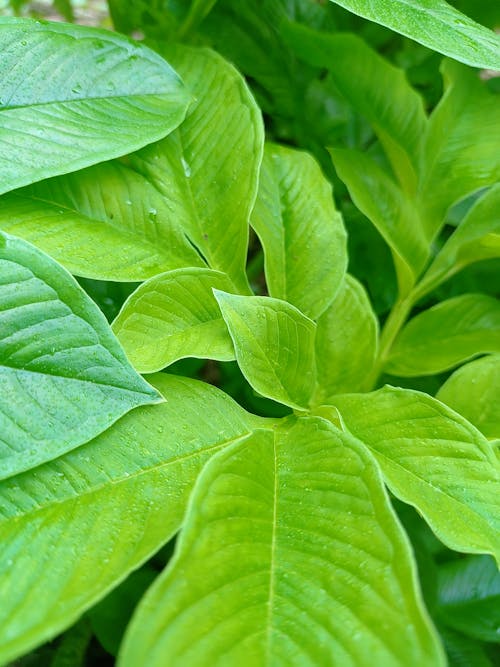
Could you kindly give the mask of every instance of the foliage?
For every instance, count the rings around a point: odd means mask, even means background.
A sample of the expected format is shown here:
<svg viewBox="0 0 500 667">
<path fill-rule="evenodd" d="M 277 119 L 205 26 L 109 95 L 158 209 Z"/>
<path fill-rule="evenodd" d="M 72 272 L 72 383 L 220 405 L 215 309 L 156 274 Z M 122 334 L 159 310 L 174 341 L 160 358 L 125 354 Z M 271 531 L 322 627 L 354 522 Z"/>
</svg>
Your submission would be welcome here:
<svg viewBox="0 0 500 667">
<path fill-rule="evenodd" d="M 472 66 L 498 67 L 498 38 L 443 1 L 337 2 L 347 9 L 310 0 L 154 2 L 111 0 L 110 11 L 118 31 L 147 35 L 146 44 L 106 30 L 17 18 L 0 18 L 0 113 L 0 541 L 0 664 L 27 654 L 49 665 L 91 665 L 97 650 L 122 667 L 185 665 L 429 665 L 462 664 L 491 665 L 492 646 L 498 642 L 499 549 L 499 305 L 484 277 L 499 271 L 500 128 L 494 89 L 466 65 L 448 60 L 355 15 L 359 14 Z"/>
</svg>

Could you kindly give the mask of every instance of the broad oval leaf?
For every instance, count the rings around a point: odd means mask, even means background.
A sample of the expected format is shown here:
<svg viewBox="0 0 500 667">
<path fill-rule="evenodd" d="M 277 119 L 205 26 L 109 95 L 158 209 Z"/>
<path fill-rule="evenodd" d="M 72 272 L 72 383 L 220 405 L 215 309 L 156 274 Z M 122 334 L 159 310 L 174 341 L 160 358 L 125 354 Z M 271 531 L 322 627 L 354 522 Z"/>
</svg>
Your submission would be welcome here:
<svg viewBox="0 0 500 667">
<path fill-rule="evenodd" d="M 353 394 L 335 397 L 334 402 L 348 429 L 372 451 L 392 492 L 400 499 L 416 507 L 439 538 L 451 549 L 473 553 L 490 553 L 500 561 L 500 478 L 498 466 L 488 441 L 466 420 L 438 401 L 423 393 L 388 386 L 369 394 Z"/>
<path fill-rule="evenodd" d="M 500 438 L 500 355 L 488 355 L 484 357 L 467 364 L 455 371 L 442 386 L 436 396 L 440 400 L 465 417 L 487 437 L 492 439 Z"/>
<path fill-rule="evenodd" d="M 489 352 L 500 352 L 500 304 L 496 299 L 480 294 L 466 294 L 444 301 L 414 317 L 403 329 L 392 348 L 385 367 L 386 371 L 395 375 L 406 377 L 432 374 L 446 370 L 477 355 Z"/>
<path fill-rule="evenodd" d="M 0 72 L 0 194 L 42 179 L 72 171 L 128 153 L 165 136 L 182 122 L 191 97 L 178 75 L 162 58 L 147 48 L 115 33 L 82 26 L 0 17 L 0 50 L 2 54 Z"/>
<path fill-rule="evenodd" d="M 245 271 L 248 237 L 248 221 L 255 199 L 264 140 L 263 124 L 260 112 L 240 74 L 219 55 L 206 49 L 162 44 L 161 51 L 182 75 L 195 97 L 185 120 L 179 128 L 164 140 L 145 148 L 131 158 L 132 165 L 149 179 L 165 197 L 172 215 L 204 257 L 211 268 L 227 273 L 240 291 L 249 291 Z"/>
<path fill-rule="evenodd" d="M 236 358 L 243 374 L 254 389 L 262 395 L 299 410 L 306 410 L 315 386 L 316 374 L 314 352 L 315 323 L 290 304 L 274 298 L 238 296 L 215 290 L 214 293 L 234 344 Z"/>
<path fill-rule="evenodd" d="M 316 67 L 327 67 L 337 87 L 358 113 L 362 114 L 372 125 L 403 188 L 410 193 L 415 193 L 420 166 L 422 142 L 427 122 L 422 99 L 406 80 L 403 70 L 396 68 L 367 45 L 363 39 L 347 33 L 332 34 L 316 31 L 299 24 L 285 23 L 282 28 L 285 39 L 301 59 Z M 386 99 L 390 90 L 390 105 Z"/>
<path fill-rule="evenodd" d="M 120 417 L 136 406 L 161 401 L 161 396 L 134 371 L 101 312 L 66 270 L 28 243 L 10 236 L 0 234 L 4 241 L 0 246 L 0 422 L 0 479 L 34 467 L 86 442 L 106 429 Z"/>
<path fill-rule="evenodd" d="M 369 0 L 332 0 L 333 2 L 358 15 L 385 26 L 418 42 L 434 50 L 476 67 L 500 70 L 500 40 L 494 32 L 480 25 L 453 7 L 443 0 Z"/>
<path fill-rule="evenodd" d="M 91 442 L 49 463 L 0 483 L 0 662 L 4 664 L 56 635 L 70 625 L 84 612 L 148 558 L 179 529 L 193 484 L 203 466 L 213 453 L 238 439 L 247 437 L 258 420 L 245 413 L 235 402 L 214 387 L 189 379 L 163 374 L 151 378 L 156 387 L 170 399 L 159 405 L 138 408 Z"/>
<path fill-rule="evenodd" d="M 274 144 L 267 144 L 260 175 L 258 196 L 251 216 L 251 224 L 257 233 L 264 248 L 266 281 L 271 296 L 285 300 L 294 305 L 306 315 L 314 319 L 320 316 L 332 301 L 345 273 L 347 261 L 346 235 L 341 216 L 335 209 L 331 186 L 322 174 L 320 167 L 309 154 Z"/>
<path fill-rule="evenodd" d="M 407 196 L 391 176 L 371 158 L 363 153 L 349 149 L 330 149 L 330 153 L 339 177 L 344 181 L 355 205 L 374 225 L 389 245 L 394 258 L 400 293 L 405 295 L 415 283 L 426 262 L 430 250 L 415 202 Z"/>
<path fill-rule="evenodd" d="M 0 200 L 0 228 L 25 239 L 49 254 L 74 274 L 99 280 L 128 281 L 142 281 L 165 271 L 187 266 L 204 266 L 203 261 L 187 239 L 162 195 L 140 174 L 116 162 L 108 162 L 71 174 L 49 179 L 5 195 Z"/>
<path fill-rule="evenodd" d="M 219 307 L 213 293 L 213 289 L 231 289 L 231 283 L 227 275 L 208 269 L 181 269 L 156 276 L 139 287 L 126 301 L 112 326 L 117 337 L 134 367 L 141 372 L 153 372 L 161 369 L 181 358 L 192 357 L 229 361 L 235 359 L 233 345 Z"/>
<path fill-rule="evenodd" d="M 500 183 L 487 191 L 472 207 L 458 227 L 444 245 L 430 266 L 418 287 L 418 294 L 422 295 L 428 292 L 471 263 L 486 259 L 500 257 Z"/>
<path fill-rule="evenodd" d="M 433 239 L 444 222 L 445 215 L 450 206 L 472 192 L 498 182 L 500 173 L 500 119 L 497 96 L 489 91 L 477 73 L 455 62 L 445 60 L 441 67 L 446 89 L 439 103 L 431 114 L 424 139 L 422 175 L 418 196 L 420 203 L 421 215 L 428 239 Z"/>
<path fill-rule="evenodd" d="M 323 420 L 307 418 L 273 433 L 260 431 L 240 446 L 236 445 L 212 458 L 197 482 L 174 559 L 142 600 L 127 632 L 118 665 L 133 667 L 147 654 L 149 667 L 179 664 L 198 666 L 221 664 L 263 667 L 274 665 L 334 665 L 350 667 L 421 665 L 437 666 L 446 663 L 416 588 L 416 576 L 408 544 L 392 510 L 373 459 L 353 438 L 335 430 Z"/>
<path fill-rule="evenodd" d="M 317 404 L 328 403 L 333 395 L 361 390 L 374 365 L 378 350 L 378 320 L 373 311 L 367 294 L 362 285 L 354 278 L 347 274 L 341 287 L 330 307 L 318 320 L 315 345 L 318 386 L 313 400 Z"/>
<path fill-rule="evenodd" d="M 458 560 L 447 562 L 440 566 L 438 572 L 438 602 L 437 615 L 440 621 L 468 636 L 487 642 L 500 642 L 500 573 L 493 559 L 488 556 L 467 556 Z"/>
</svg>

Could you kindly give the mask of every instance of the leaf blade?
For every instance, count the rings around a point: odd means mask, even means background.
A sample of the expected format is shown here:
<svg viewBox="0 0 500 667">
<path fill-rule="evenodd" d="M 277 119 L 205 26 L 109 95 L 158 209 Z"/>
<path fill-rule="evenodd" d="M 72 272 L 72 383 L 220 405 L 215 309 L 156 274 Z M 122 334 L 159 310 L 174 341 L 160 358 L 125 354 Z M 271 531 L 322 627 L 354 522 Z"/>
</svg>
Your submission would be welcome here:
<svg viewBox="0 0 500 667">
<path fill-rule="evenodd" d="M 98 162 L 120 156 L 166 135 L 183 120 L 189 100 L 189 94 L 178 76 L 166 62 L 147 48 L 110 32 L 81 26 L 0 17 L 0 45 L 3 55 L 0 73 L 2 92 L 0 111 L 0 134 L 2 149 L 0 156 L 1 193 L 53 176 L 82 168 Z"/>
<path fill-rule="evenodd" d="M 25 242 L 6 235 L 1 235 L 5 243 L 0 248 L 0 288 L 2 295 L 0 317 L 0 374 L 2 381 L 0 424 L 0 478 L 12 475 L 56 457 L 96 436 L 133 407 L 162 400 L 160 395 L 142 378 L 131 367 L 101 312 L 66 271 L 47 256 Z"/>
</svg>

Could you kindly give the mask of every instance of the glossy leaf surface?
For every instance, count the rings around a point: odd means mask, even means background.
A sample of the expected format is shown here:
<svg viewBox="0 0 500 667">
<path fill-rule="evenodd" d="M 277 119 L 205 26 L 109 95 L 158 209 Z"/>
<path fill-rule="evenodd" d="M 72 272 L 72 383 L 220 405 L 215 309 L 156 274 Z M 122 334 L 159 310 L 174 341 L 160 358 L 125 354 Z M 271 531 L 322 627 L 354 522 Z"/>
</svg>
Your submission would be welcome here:
<svg viewBox="0 0 500 667">
<path fill-rule="evenodd" d="M 332 0 L 337 4 L 361 16 L 390 28 L 434 50 L 476 67 L 495 69 L 500 69 L 500 48 L 498 36 L 493 32 L 478 24 L 443 0 L 365 0 Z"/>
<path fill-rule="evenodd" d="M 479 354 L 490 352 L 500 352 L 500 303 L 494 298 L 479 294 L 468 294 L 459 296 L 440 303 L 414 317 L 403 329 L 392 348 L 388 361 L 385 367 L 387 371 L 395 375 L 406 377 L 433 374 L 451 368 L 459 363 Z"/>
<path fill-rule="evenodd" d="M 0 233 L 0 377 L 2 388 L 0 395 L 0 479 L 17 473 L 54 458 L 86 442 L 103 431 L 133 407 L 162 400 L 160 395 L 134 371 L 100 311 L 66 270 L 28 243 Z"/>
<path fill-rule="evenodd" d="M 165 200 L 146 178 L 117 162 L 109 162 L 75 173 L 44 181 L 6 195 L 0 199 L 0 228 L 25 239 L 45 251 L 76 275 L 101 280 L 126 281 L 141 281 L 165 271 L 187 266 L 203 266 L 203 261 L 187 239 Z"/>
<path fill-rule="evenodd" d="M 370 373 L 376 358 L 378 347 L 378 323 L 365 290 L 357 280 L 347 274 L 340 289 L 330 307 L 318 320 L 315 345 L 318 387 L 314 399 L 315 404 L 328 403 L 333 395 L 361 390 L 365 379 Z"/>
<path fill-rule="evenodd" d="M 393 254 L 401 293 L 405 293 L 414 284 L 424 265 L 428 255 L 429 249 L 418 213 L 413 201 L 409 199 L 390 175 L 370 157 L 358 151 L 347 149 L 330 149 L 334 165 L 340 178 L 344 181 L 356 206 L 373 223 L 390 247 Z"/>
<path fill-rule="evenodd" d="M 323 313 L 332 301 L 344 275 L 347 261 L 346 236 L 341 217 L 334 205 L 331 186 L 322 174 L 319 166 L 309 154 L 274 144 L 267 144 L 260 176 L 258 196 L 251 217 L 251 223 L 258 235 L 265 251 L 266 282 L 271 296 L 285 300 L 299 308 L 304 314 L 314 319 Z"/>
<path fill-rule="evenodd" d="M 0 69 L 0 193 L 52 176 L 72 171 L 128 153 L 165 136 L 180 124 L 184 116 L 191 96 L 178 76 L 162 58 L 143 46 L 109 31 L 73 25 L 0 17 L 0 50 L 2 54 Z"/>
<path fill-rule="evenodd" d="M 280 664 L 361 666 L 377 664 L 395 667 L 404 664 L 443 665 L 444 659 L 415 588 L 415 575 L 407 543 L 391 509 L 377 469 L 368 453 L 352 438 L 334 429 L 323 420 L 308 418 L 273 432 L 260 431 L 240 446 L 231 447 L 212 459 L 198 480 L 174 560 L 144 598 L 130 626 L 119 662 L 122 667 L 133 667 L 146 651 L 151 667 L 173 664 L 206 665 L 224 661 L 258 667 Z"/>
<path fill-rule="evenodd" d="M 213 295 L 213 289 L 231 289 L 230 281 L 224 274 L 207 269 L 178 269 L 155 277 L 143 284 L 129 297 L 113 324 L 113 330 L 134 367 L 144 373 L 157 371 L 177 360 L 186 357 L 195 357 L 229 361 L 234 359 L 233 345 L 219 307 Z"/>
<path fill-rule="evenodd" d="M 453 373 L 441 387 L 436 397 L 469 420 L 473 424 L 488 438 L 500 438 L 500 355 L 488 355 L 463 366 Z"/>
<path fill-rule="evenodd" d="M 203 465 L 216 450 L 250 434 L 253 420 L 228 397 L 211 386 L 183 378 L 161 374 L 152 379 L 156 387 L 170 399 L 164 404 L 136 409 L 93 441 L 49 463 L 0 483 L 0 538 L 2 545 L 0 556 L 0 662 L 7 662 L 69 626 L 88 608 L 149 557 L 179 529 L 193 483 Z"/>
<path fill-rule="evenodd" d="M 171 61 L 187 83 L 195 98 L 182 125 L 166 139 L 147 147 L 131 158 L 133 166 L 147 177 L 165 197 L 172 216 L 203 255 L 211 268 L 227 273 L 239 289 L 249 291 L 244 271 L 248 240 L 248 221 L 255 198 L 263 147 L 263 130 L 261 114 L 240 74 L 220 56 L 206 49 L 193 48 L 177 45 L 161 45 L 161 53 Z"/>
<path fill-rule="evenodd" d="M 423 393 L 388 386 L 371 394 L 354 394 L 336 397 L 334 403 L 340 412 L 348 429 L 372 451 L 392 492 L 400 499 L 416 507 L 439 538 L 450 548 L 471 553 L 490 553 L 500 560 L 500 479 L 498 467 L 488 441 L 471 424 L 438 401 Z"/>
<path fill-rule="evenodd" d="M 215 290 L 215 295 L 234 344 L 236 358 L 243 374 L 254 389 L 265 397 L 270 398 L 296 409 L 306 409 L 315 386 L 314 341 L 316 324 L 287 302 L 267 297 L 249 297 L 232 295 Z"/>
<path fill-rule="evenodd" d="M 301 25 L 291 23 L 282 27 L 285 37 L 300 58 L 317 67 L 327 67 L 338 89 L 351 105 L 371 123 L 388 156 L 394 171 L 407 192 L 415 192 L 420 164 L 422 138 L 425 132 L 427 122 L 421 97 L 409 84 L 402 70 L 395 67 L 373 50 L 359 37 L 349 34 L 328 34 L 310 29 Z M 387 104 L 387 93 L 390 89 L 391 103 Z"/>
<path fill-rule="evenodd" d="M 438 587 L 439 607 L 438 611 L 439 619 L 447 625 L 471 637 L 487 642 L 500 642 L 500 573 L 493 559 L 488 556 L 468 556 L 462 559 L 445 563 L 439 568 Z"/>
<path fill-rule="evenodd" d="M 476 190 L 493 184 L 498 181 L 500 173 L 500 153 L 497 149 L 500 138 L 500 121 L 497 96 L 490 92 L 475 72 L 452 61 L 444 61 L 441 68 L 446 87 L 445 94 L 431 115 L 424 141 L 422 178 L 419 188 L 419 197 L 421 204 L 422 219 L 429 239 L 433 239 L 444 220 L 445 213 L 451 205 Z"/>
</svg>

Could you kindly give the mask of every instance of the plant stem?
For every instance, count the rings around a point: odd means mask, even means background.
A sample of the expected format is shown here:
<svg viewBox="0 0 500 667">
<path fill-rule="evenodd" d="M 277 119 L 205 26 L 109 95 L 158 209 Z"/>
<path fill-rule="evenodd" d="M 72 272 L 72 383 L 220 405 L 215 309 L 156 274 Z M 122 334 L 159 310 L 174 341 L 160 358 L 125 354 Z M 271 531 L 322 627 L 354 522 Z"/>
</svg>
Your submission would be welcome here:
<svg viewBox="0 0 500 667">
<path fill-rule="evenodd" d="M 365 384 L 365 390 L 370 392 L 374 388 L 382 371 L 396 337 L 407 319 L 415 300 L 414 290 L 403 298 L 398 300 L 393 307 L 382 329 L 380 338 L 379 351 L 377 358 L 371 373 L 367 376 Z"/>
</svg>

